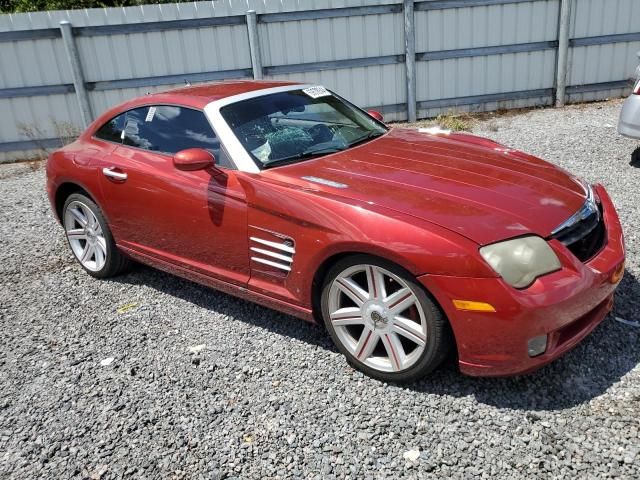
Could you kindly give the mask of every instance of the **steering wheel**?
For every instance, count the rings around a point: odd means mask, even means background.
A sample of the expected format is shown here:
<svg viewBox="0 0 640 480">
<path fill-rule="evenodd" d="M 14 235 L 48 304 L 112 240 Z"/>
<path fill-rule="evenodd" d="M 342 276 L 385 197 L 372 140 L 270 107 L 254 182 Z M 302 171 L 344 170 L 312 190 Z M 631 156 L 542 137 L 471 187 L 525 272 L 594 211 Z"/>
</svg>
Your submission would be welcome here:
<svg viewBox="0 0 640 480">
<path fill-rule="evenodd" d="M 330 142 L 333 138 L 333 132 L 326 125 L 322 124 L 317 124 L 307 130 L 309 134 L 313 138 L 316 143 L 321 143 Z"/>
</svg>

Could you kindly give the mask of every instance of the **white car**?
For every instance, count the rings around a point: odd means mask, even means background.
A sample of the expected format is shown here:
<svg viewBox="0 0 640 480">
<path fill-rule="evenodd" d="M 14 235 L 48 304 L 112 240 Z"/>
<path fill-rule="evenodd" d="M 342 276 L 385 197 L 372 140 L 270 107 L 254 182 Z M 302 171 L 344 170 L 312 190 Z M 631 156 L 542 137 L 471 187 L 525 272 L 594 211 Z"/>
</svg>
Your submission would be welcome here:
<svg viewBox="0 0 640 480">
<path fill-rule="evenodd" d="M 640 140 L 640 64 L 636 70 L 636 82 L 634 86 L 632 94 L 627 98 L 623 105 L 620 115 L 618 125 L 618 131 L 622 136 Z M 638 56 L 640 57 L 640 52 L 638 52 Z"/>
</svg>

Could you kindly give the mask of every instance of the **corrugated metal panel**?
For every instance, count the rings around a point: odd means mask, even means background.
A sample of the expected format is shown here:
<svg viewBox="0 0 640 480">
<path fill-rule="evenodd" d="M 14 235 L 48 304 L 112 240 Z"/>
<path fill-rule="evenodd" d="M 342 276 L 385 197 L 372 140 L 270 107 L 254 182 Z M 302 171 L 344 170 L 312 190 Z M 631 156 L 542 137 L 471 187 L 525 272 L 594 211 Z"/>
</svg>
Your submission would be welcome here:
<svg viewBox="0 0 640 480">
<path fill-rule="evenodd" d="M 259 32 L 262 43 L 263 65 L 283 65 L 393 55 L 402 55 L 404 50 L 403 19 L 401 13 L 352 17 L 269 23 L 259 24 Z M 377 107 L 385 105 L 401 104 L 406 101 L 405 69 L 403 64 L 388 65 L 266 76 L 271 79 L 292 80 L 324 84 L 357 104 L 367 107 Z M 314 8 L 339 8 L 357 5 L 372 5 L 390 3 L 381 1 L 355 2 L 314 2 Z M 394 115 L 390 114 L 386 118 L 395 119 Z M 272 6 L 281 2 L 271 1 Z M 295 3 L 306 6 L 304 2 Z"/>
<path fill-rule="evenodd" d="M 581 85 L 623 80 L 632 77 L 638 62 L 636 54 L 640 48 L 640 41 L 612 43 L 600 45 L 582 46 L 570 48 L 569 55 L 569 68 L 567 77 L 569 85 Z M 640 10 L 637 0 L 574 0 L 572 12 L 571 29 L 571 38 L 579 38 L 618 34 L 635 33 L 640 31 Z M 618 88 L 584 93 L 570 93 L 569 97 L 572 102 L 590 101 L 625 95 L 629 93 L 630 87 L 625 89 Z"/>
<path fill-rule="evenodd" d="M 638 62 L 638 58 L 636 54 L 640 49 L 640 41 L 636 42 L 630 42 L 582 47 L 574 47 L 570 50 L 568 79 L 570 85 L 579 85 L 615 81 L 632 77 Z"/>
<path fill-rule="evenodd" d="M 308 83 L 318 83 L 323 85 L 360 106 L 377 108 L 387 105 L 403 105 L 406 101 L 406 93 L 405 68 L 403 64 L 376 66 L 302 73 L 300 74 L 280 75 L 269 77 L 280 80 L 293 80 Z M 390 111 L 385 113 L 385 119 L 389 121 L 400 120 L 406 118 L 406 113 Z"/>
<path fill-rule="evenodd" d="M 417 88 L 419 101 L 495 94 L 503 92 L 516 92 L 552 88 L 555 69 L 555 51 L 548 51 L 498 55 L 483 57 L 453 59 L 417 64 Z M 550 104 L 550 98 L 544 97 L 543 101 L 536 99 L 531 103 L 521 101 L 512 104 L 507 101 L 501 103 L 497 108 L 518 108 L 528 105 Z M 458 108 L 447 107 L 440 109 L 419 110 L 419 116 L 430 117 L 446 111 L 460 110 Z M 491 106 L 484 105 L 481 110 L 492 110 Z M 465 107 L 465 111 L 474 110 Z"/>
<path fill-rule="evenodd" d="M 62 41 L 58 39 L 44 39 L 7 42 L 2 44 L 0 58 L 0 88 L 64 84 L 72 82 Z M 69 123 L 77 119 L 77 104 L 73 95 L 51 95 L 44 97 L 0 98 L 0 112 L 4 112 L 0 120 L 0 143 L 28 139 L 31 135 L 46 138 L 54 135 L 56 124 Z M 0 15 L 0 31 L 26 30 L 49 27 L 47 17 L 40 15 Z M 11 156 L 5 153 L 0 153 L 0 159 Z"/>
<path fill-rule="evenodd" d="M 571 38 L 638 32 L 640 28 L 640 11 L 637 0 L 573 0 L 572 11 L 572 19 L 570 32 Z"/>
<path fill-rule="evenodd" d="M 612 89 L 583 93 L 568 93 L 568 98 L 571 103 L 589 102 L 609 99 L 610 98 L 617 98 L 629 95 L 631 87 L 629 87 L 622 89 Z"/>
<path fill-rule="evenodd" d="M 245 25 L 176 30 L 103 36 L 77 37 L 77 43 L 88 81 L 96 81 L 155 76 L 205 71 L 226 70 L 250 67 L 249 49 Z M 178 10 L 176 4 L 143 11 L 138 9 L 119 9 L 123 13 L 114 23 L 130 24 L 145 21 L 152 21 L 174 20 L 180 18 L 198 18 L 195 11 Z"/>
<path fill-rule="evenodd" d="M 416 40 L 416 52 L 434 51 L 553 40 L 557 39 L 558 0 L 540 0 L 525 3 L 457 8 L 442 10 L 416 11 L 415 16 Z"/>
<path fill-rule="evenodd" d="M 557 38 L 558 0 L 543 1 L 416 12 L 416 52 L 435 52 L 445 50 L 511 45 L 553 41 Z M 497 93 L 544 89 L 553 87 L 555 76 L 555 50 L 548 50 L 428 61 L 417 63 L 417 101 L 427 101 L 493 94 Z M 451 110 L 461 111 L 519 107 L 533 104 L 550 103 L 550 97 L 538 97 L 529 101 L 525 100 L 493 102 L 475 106 L 464 106 L 418 109 L 419 116 L 432 116 Z"/>
<path fill-rule="evenodd" d="M 403 25 L 402 15 L 398 14 L 379 15 L 286 22 L 268 23 L 259 25 L 259 32 L 262 43 L 263 61 L 265 65 L 282 65 L 332 60 L 402 54 L 404 50 Z"/>
</svg>

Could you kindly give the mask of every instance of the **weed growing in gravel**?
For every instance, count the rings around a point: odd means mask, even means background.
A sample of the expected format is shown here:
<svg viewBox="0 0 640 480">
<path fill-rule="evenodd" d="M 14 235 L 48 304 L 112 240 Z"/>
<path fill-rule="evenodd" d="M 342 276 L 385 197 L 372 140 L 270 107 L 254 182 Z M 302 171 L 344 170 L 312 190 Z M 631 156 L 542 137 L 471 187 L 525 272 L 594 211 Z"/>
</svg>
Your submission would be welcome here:
<svg viewBox="0 0 640 480">
<path fill-rule="evenodd" d="M 23 123 L 17 123 L 17 128 L 21 135 L 34 142 L 36 153 L 26 157 L 22 160 L 28 163 L 30 167 L 35 171 L 41 166 L 40 161 L 47 158 L 50 149 L 45 146 L 43 139 L 48 137 L 47 133 L 40 125 Z M 59 147 L 66 145 L 74 141 L 81 133 L 80 129 L 70 122 L 61 121 L 51 118 L 51 123 L 55 138 L 59 139 Z"/>
<path fill-rule="evenodd" d="M 455 131 L 469 131 L 472 129 L 474 120 L 472 115 L 465 113 L 448 112 L 448 113 L 439 115 L 434 119 L 425 119 L 414 123 L 402 125 L 411 128 L 415 127 L 419 128 L 426 127 L 438 126 L 444 129 Z"/>
<path fill-rule="evenodd" d="M 471 118 L 467 115 L 443 114 L 439 114 L 433 123 L 445 129 L 453 131 L 470 131 L 472 126 L 472 122 Z"/>
</svg>

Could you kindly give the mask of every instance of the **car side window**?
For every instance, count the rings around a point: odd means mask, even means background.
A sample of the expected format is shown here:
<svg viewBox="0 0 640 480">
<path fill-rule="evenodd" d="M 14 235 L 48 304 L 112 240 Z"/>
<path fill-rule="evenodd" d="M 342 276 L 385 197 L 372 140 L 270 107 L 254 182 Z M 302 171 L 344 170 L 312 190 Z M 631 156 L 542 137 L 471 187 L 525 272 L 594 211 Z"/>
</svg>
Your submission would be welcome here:
<svg viewBox="0 0 640 480">
<path fill-rule="evenodd" d="M 121 143 L 122 141 L 122 132 L 124 128 L 125 124 L 125 118 L 126 114 L 120 114 L 109 121 L 97 130 L 95 137 L 104 140 L 112 142 Z"/>
<path fill-rule="evenodd" d="M 215 155 L 217 165 L 227 168 L 232 168 L 232 164 L 202 111 L 189 108 L 169 105 L 155 105 L 134 109 L 125 113 L 123 143 L 126 145 L 167 154 L 174 154 L 182 150 L 190 148 L 201 148 L 209 151 Z"/>
</svg>

